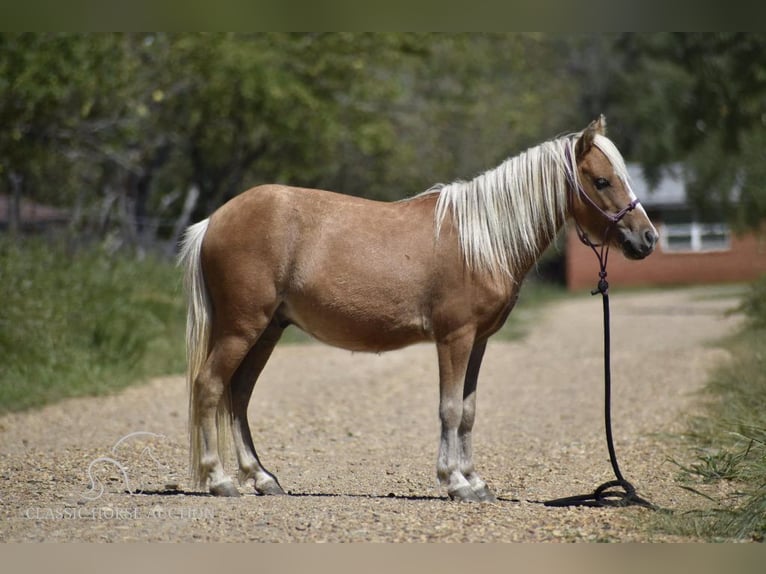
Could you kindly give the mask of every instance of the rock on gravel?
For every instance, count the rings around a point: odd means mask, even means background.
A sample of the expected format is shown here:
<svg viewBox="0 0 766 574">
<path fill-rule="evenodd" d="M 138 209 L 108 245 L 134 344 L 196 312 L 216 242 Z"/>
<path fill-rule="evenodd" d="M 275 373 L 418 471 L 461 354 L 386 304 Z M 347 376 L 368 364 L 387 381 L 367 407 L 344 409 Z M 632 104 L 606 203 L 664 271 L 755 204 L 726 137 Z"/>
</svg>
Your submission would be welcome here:
<svg viewBox="0 0 766 574">
<path fill-rule="evenodd" d="M 528 337 L 519 343 L 490 342 L 480 378 L 475 444 L 477 466 L 500 499 L 494 504 L 450 503 L 434 479 L 438 434 L 436 353 L 428 344 L 382 355 L 361 355 L 317 345 L 279 346 L 257 386 L 249 415 L 259 453 L 266 467 L 275 472 L 291 496 L 262 498 L 245 485 L 240 499 L 217 499 L 189 489 L 187 474 L 185 383 L 181 377 L 159 378 L 108 397 L 69 400 L 35 411 L 0 417 L 0 539 L 4 541 L 424 541 L 644 541 L 658 538 L 637 526 L 646 509 L 545 508 L 538 501 L 587 492 L 612 476 L 603 436 L 601 306 L 598 299 L 580 295 L 549 306 Z M 735 303 L 725 290 L 694 289 L 612 294 L 613 411 L 616 448 L 624 475 L 658 506 L 684 509 L 698 502 L 674 484 L 675 467 L 668 459 L 685 457 L 682 445 L 665 437 L 679 434 L 711 367 L 725 355 L 710 343 L 732 331 L 738 319 L 724 313 Z"/>
</svg>

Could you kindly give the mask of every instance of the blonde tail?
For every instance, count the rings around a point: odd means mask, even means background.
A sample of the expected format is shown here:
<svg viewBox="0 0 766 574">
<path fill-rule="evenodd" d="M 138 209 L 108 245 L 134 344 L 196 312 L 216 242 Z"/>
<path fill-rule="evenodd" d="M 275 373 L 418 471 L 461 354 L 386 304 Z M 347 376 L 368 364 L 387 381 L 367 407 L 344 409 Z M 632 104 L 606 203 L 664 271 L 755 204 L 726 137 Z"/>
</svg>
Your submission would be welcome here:
<svg viewBox="0 0 766 574">
<path fill-rule="evenodd" d="M 187 351 L 187 381 L 189 401 L 188 426 L 190 445 L 190 470 L 194 487 L 204 487 L 206 478 L 201 467 L 202 442 L 199 428 L 200 414 L 196 406 L 196 387 L 195 382 L 208 357 L 212 310 L 201 267 L 201 247 L 210 219 L 206 219 L 189 227 L 186 231 L 182 241 L 178 262 L 184 269 L 184 283 L 187 299 L 186 347 Z"/>
</svg>

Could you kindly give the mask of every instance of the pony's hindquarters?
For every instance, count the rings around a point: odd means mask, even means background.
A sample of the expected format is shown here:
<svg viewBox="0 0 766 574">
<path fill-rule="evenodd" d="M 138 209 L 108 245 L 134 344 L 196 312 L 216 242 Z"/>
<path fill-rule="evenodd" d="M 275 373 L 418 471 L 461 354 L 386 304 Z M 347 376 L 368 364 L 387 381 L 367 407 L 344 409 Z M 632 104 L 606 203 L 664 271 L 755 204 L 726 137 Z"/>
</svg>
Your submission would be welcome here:
<svg viewBox="0 0 766 574">
<path fill-rule="evenodd" d="M 190 469 L 194 486 L 204 487 L 206 477 L 201 465 L 202 445 L 201 434 L 199 430 L 200 416 L 196 394 L 197 386 L 195 382 L 208 357 L 211 320 L 211 306 L 201 266 L 201 247 L 210 219 L 206 219 L 189 227 L 184 235 L 179 255 L 179 263 L 184 269 L 184 283 L 187 299 L 186 347 L 187 353 L 187 382 L 189 399 L 188 428 L 190 443 Z"/>
</svg>

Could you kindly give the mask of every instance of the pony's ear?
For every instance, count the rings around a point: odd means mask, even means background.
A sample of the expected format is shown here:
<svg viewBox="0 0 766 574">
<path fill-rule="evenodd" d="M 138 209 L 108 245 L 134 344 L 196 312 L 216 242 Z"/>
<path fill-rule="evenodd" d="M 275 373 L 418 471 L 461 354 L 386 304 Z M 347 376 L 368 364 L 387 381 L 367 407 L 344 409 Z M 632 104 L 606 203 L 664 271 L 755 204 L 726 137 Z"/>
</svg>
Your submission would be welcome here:
<svg viewBox="0 0 766 574">
<path fill-rule="evenodd" d="M 606 131 L 606 120 L 603 114 L 600 117 L 589 124 L 587 128 L 583 131 L 581 136 L 578 140 L 575 147 L 575 153 L 577 161 L 580 161 L 590 150 L 593 144 L 593 141 L 596 135 L 605 135 Z"/>
</svg>

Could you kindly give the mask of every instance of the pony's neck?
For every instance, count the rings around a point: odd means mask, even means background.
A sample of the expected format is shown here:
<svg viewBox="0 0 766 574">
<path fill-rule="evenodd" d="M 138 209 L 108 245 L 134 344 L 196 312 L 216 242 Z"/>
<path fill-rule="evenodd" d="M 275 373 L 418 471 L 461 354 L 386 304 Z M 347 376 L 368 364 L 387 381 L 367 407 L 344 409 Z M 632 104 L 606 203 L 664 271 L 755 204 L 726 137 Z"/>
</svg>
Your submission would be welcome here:
<svg viewBox="0 0 766 574">
<path fill-rule="evenodd" d="M 457 231 L 462 252 L 466 262 L 470 268 L 496 275 L 503 275 L 519 282 L 523 275 L 553 240 L 566 220 L 567 194 L 569 183 L 566 161 L 567 147 L 573 147 L 573 138 L 567 137 L 543 143 L 505 161 L 498 166 L 467 182 L 458 181 L 441 188 L 435 211 L 437 237 L 448 212 Z"/>
</svg>

